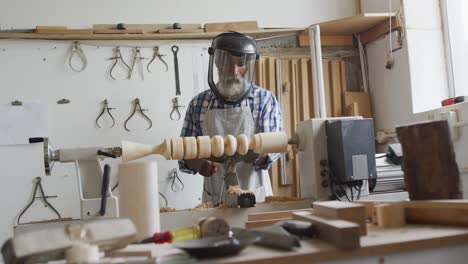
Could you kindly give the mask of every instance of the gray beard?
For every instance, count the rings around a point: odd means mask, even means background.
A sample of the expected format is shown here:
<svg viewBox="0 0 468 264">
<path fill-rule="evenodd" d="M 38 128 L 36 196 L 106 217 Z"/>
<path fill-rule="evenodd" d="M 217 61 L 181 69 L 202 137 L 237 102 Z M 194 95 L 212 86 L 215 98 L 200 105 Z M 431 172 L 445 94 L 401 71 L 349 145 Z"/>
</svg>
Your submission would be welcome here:
<svg viewBox="0 0 468 264">
<path fill-rule="evenodd" d="M 218 88 L 219 93 L 221 94 L 223 98 L 227 100 L 232 99 L 236 99 L 241 95 L 244 93 L 245 89 L 243 82 L 243 80 L 241 79 L 231 78 L 233 79 L 227 79 L 222 82 L 218 82 L 217 86 Z"/>
</svg>

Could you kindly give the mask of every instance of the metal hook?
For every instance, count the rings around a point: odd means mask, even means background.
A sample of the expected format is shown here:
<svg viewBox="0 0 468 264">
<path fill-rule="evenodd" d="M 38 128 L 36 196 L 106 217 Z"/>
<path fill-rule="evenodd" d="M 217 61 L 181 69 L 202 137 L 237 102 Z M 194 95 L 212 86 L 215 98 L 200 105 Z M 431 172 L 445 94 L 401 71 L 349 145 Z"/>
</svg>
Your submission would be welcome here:
<svg viewBox="0 0 468 264">
<path fill-rule="evenodd" d="M 116 46 L 114 50 L 114 55 L 111 59 L 110 57 L 109 60 L 115 60 L 110 70 L 110 76 L 113 80 L 117 80 L 113 75 L 113 71 L 119 60 L 121 61 L 128 70 L 128 72 L 131 72 L 131 69 L 129 65 L 124 61 L 120 51 L 120 47 L 118 46 Z"/>
<path fill-rule="evenodd" d="M 110 128 L 114 127 L 115 123 L 115 120 L 110 111 L 115 109 L 117 108 L 112 108 L 108 106 L 108 101 L 106 98 L 103 102 L 103 107 L 101 112 L 96 119 L 95 122 L 98 128 L 102 128 L 101 127 L 99 124 L 99 120 L 106 111 L 112 120 L 112 126 L 111 124 Z"/>
<path fill-rule="evenodd" d="M 139 47 L 135 47 L 134 50 L 134 55 L 132 64 L 128 77 L 128 79 L 132 79 L 131 78 L 135 65 L 137 62 L 138 61 L 139 68 L 141 76 L 141 79 L 144 80 L 144 73 L 142 60 L 147 59 L 147 58 L 141 56 L 141 48 Z"/>
<path fill-rule="evenodd" d="M 45 202 L 47 206 L 53 210 L 58 217 L 58 219 L 61 219 L 61 215 L 59 213 L 47 200 L 47 198 L 55 198 L 59 196 L 46 196 L 43 189 L 41 182 L 41 178 L 36 176 L 35 180 L 35 184 L 32 198 L 29 204 L 22 211 L 19 215 L 17 221 L 18 226 L 20 224 L 20 220 L 23 215 L 29 208 L 34 202 L 36 198 L 41 198 Z M 42 196 L 36 197 L 36 195 L 38 187 L 41 195 Z"/>
<path fill-rule="evenodd" d="M 162 57 L 166 55 L 164 55 L 159 53 L 159 48 L 160 47 L 157 46 L 153 47 L 153 56 L 149 63 L 147 65 L 147 71 L 150 72 L 151 72 L 150 67 L 151 63 L 155 60 L 156 57 L 165 65 L 166 69 L 165 71 L 167 72 L 168 70 L 168 65 Z"/>
<path fill-rule="evenodd" d="M 181 116 L 181 114 L 179 110 L 180 107 L 184 107 L 186 106 L 179 105 L 178 102 L 178 97 L 176 97 L 172 99 L 173 104 L 173 108 L 170 114 L 170 119 L 173 120 L 180 120 Z M 176 115 L 177 119 L 174 118 L 176 117 L 173 117 L 174 112 Z"/>
<path fill-rule="evenodd" d="M 78 41 L 74 41 L 73 44 L 71 51 L 71 53 L 68 60 L 68 63 L 71 69 L 76 72 L 80 72 L 84 71 L 87 66 L 87 59 Z M 81 60 L 82 64 L 80 68 L 78 69 L 73 66 L 72 61 L 72 60 L 75 55 Z"/>
<path fill-rule="evenodd" d="M 124 124 L 125 131 L 126 130 L 130 132 L 130 130 L 127 126 L 127 122 L 134 116 L 137 111 L 149 122 L 149 127 L 145 130 L 149 130 L 152 126 L 152 122 L 150 118 L 146 115 L 145 116 L 144 111 L 146 111 L 149 109 L 145 109 L 141 108 L 140 102 L 139 98 L 137 98 L 133 101 L 134 107 L 132 114 L 131 114 L 127 119 Z"/>
<path fill-rule="evenodd" d="M 184 184 L 181 179 L 180 179 L 178 175 L 178 171 L 177 168 L 174 168 L 169 174 L 169 175 L 168 179 L 172 179 L 171 187 L 172 191 L 177 192 L 182 191 L 184 188 Z M 181 185 L 181 187 L 180 189 L 176 189 L 175 186 L 176 179 Z"/>
</svg>

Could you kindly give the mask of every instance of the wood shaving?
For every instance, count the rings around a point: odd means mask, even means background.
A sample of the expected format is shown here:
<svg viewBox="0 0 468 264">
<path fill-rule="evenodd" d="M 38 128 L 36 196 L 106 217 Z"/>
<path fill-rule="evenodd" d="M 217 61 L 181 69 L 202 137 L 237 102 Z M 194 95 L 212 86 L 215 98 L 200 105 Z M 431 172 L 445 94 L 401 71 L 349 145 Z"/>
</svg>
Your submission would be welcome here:
<svg viewBox="0 0 468 264">
<path fill-rule="evenodd" d="M 192 209 L 193 210 L 202 209 L 206 209 L 215 208 L 215 206 L 213 204 L 209 203 L 203 203 L 199 204 Z"/>
<path fill-rule="evenodd" d="M 172 207 L 161 207 L 160 209 L 160 213 L 168 212 L 172 212 L 176 211 L 176 208 Z"/>
<path fill-rule="evenodd" d="M 241 189 L 239 185 L 233 185 L 235 186 L 230 185 L 227 191 L 226 192 L 226 193 L 233 194 L 239 194 L 245 192 L 245 191 Z"/>
</svg>

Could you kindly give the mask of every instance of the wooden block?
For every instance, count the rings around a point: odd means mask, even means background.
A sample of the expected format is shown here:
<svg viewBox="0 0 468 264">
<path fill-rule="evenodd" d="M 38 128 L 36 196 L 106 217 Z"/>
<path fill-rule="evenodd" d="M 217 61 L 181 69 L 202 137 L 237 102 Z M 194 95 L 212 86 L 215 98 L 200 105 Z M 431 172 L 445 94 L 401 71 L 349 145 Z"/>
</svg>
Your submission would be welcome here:
<svg viewBox="0 0 468 264">
<path fill-rule="evenodd" d="M 352 103 L 357 103 L 357 105 L 358 115 L 363 117 L 366 118 L 372 118 L 372 116 L 370 100 L 369 94 L 364 92 L 351 92 L 348 91 L 344 92 L 344 104 L 348 110 L 348 106 L 354 104 Z"/>
<path fill-rule="evenodd" d="M 346 108 L 346 115 L 349 116 L 359 116 L 359 107 L 357 102 L 352 102 L 352 104 L 348 105 Z"/>
<path fill-rule="evenodd" d="M 444 225 L 463 226 L 468 227 L 468 209 L 452 208 L 406 208 L 405 211 L 406 216 L 406 220 L 408 223 L 423 224 Z"/>
<path fill-rule="evenodd" d="M 206 23 L 204 27 L 205 27 L 205 32 L 215 32 L 236 31 L 257 30 L 258 28 L 257 21 L 243 21 L 239 22 L 235 22 L 217 23 Z"/>
<path fill-rule="evenodd" d="M 142 29 L 95 29 L 93 30 L 94 34 L 142 34 L 144 33 Z"/>
<path fill-rule="evenodd" d="M 270 226 L 281 221 L 289 220 L 292 218 L 280 218 L 276 219 L 272 219 L 253 221 L 249 221 L 245 223 L 245 228 L 248 229 L 261 227 Z"/>
<path fill-rule="evenodd" d="M 338 219 L 344 220 L 356 223 L 360 226 L 360 234 L 364 237 L 367 233 L 366 217 L 367 218 L 366 212 L 366 208 L 364 205 L 353 203 L 337 201 L 325 201 L 323 202 L 314 202 L 313 205 L 315 215 L 329 218 Z"/>
<path fill-rule="evenodd" d="M 323 217 L 315 216 L 308 212 L 294 212 L 293 215 L 293 219 L 298 220 L 311 222 L 316 226 L 317 230 L 317 237 L 333 245 L 339 249 L 348 250 L 355 249 L 360 247 L 360 228 L 358 224 L 351 222 L 343 220 L 332 219 Z"/>
<path fill-rule="evenodd" d="M 292 215 L 294 212 L 303 211 L 304 211 L 312 213 L 315 211 L 312 209 L 303 209 L 299 210 L 293 210 L 279 211 L 271 212 L 257 213 L 249 214 L 248 217 L 248 221 L 261 221 L 273 219 L 292 219 Z"/>
<path fill-rule="evenodd" d="M 155 32 L 156 33 L 164 34 L 179 33 L 200 33 L 205 31 L 202 29 L 185 29 L 181 28 L 183 29 L 160 29 Z"/>
<path fill-rule="evenodd" d="M 382 203 L 384 204 L 379 204 L 375 206 L 377 225 L 382 228 L 396 228 L 405 225 L 405 210 L 403 204 L 399 203 Z"/>
<path fill-rule="evenodd" d="M 396 130 L 399 140 L 402 146 L 403 156 L 402 169 L 404 173 L 405 184 L 411 200 L 446 199 L 461 199 L 462 195 L 459 172 L 455 157 L 450 131 L 447 121 L 436 121 L 397 127 Z"/>
</svg>

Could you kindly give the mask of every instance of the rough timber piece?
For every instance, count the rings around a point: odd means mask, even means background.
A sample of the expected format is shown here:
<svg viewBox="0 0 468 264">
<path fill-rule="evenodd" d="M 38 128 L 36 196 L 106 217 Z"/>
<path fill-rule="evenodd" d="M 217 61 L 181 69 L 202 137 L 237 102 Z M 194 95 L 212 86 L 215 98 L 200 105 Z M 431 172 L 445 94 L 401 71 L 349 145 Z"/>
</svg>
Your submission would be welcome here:
<svg viewBox="0 0 468 264">
<path fill-rule="evenodd" d="M 366 208 L 364 205 L 353 203 L 337 201 L 325 201 L 323 202 L 314 202 L 313 205 L 315 215 L 320 216 L 336 219 L 344 220 L 356 223 L 360 226 L 360 234 L 364 237 L 367 233 L 366 218 Z"/>
<path fill-rule="evenodd" d="M 434 121 L 397 127 L 396 131 L 404 153 L 403 158 L 402 168 L 404 175 L 405 184 L 411 200 L 450 199 L 461 199 L 462 195 L 459 174 L 449 128 L 447 121 Z"/>
<path fill-rule="evenodd" d="M 270 132 L 268 133 L 260 133 L 253 135 L 250 144 L 249 149 L 253 150 L 254 152 L 259 154 L 274 153 L 279 153 L 286 152 L 288 145 L 288 140 L 287 136 L 285 132 Z"/>
<path fill-rule="evenodd" d="M 219 157 L 223 156 L 224 152 L 224 141 L 222 136 L 221 136 L 218 135 L 211 138 L 211 147 L 212 155 L 215 157 Z"/>
<path fill-rule="evenodd" d="M 405 218 L 405 209 L 402 203 L 383 203 L 375 206 L 377 225 L 382 228 L 394 228 L 404 226 L 406 221 Z"/>
<path fill-rule="evenodd" d="M 253 30 L 257 30 L 258 28 L 257 21 L 242 21 L 238 22 L 216 23 L 208 23 L 204 24 L 205 32 L 217 32 L 234 31 L 238 31 Z"/>
<path fill-rule="evenodd" d="M 172 159 L 177 160 L 182 160 L 184 156 L 184 148 L 183 139 L 180 137 L 176 138 L 171 138 L 172 155 Z"/>
<path fill-rule="evenodd" d="M 237 149 L 237 140 L 234 136 L 230 135 L 226 135 L 224 138 L 224 154 L 227 156 L 232 156 L 236 153 Z"/>
<path fill-rule="evenodd" d="M 248 151 L 249 145 L 249 141 L 248 137 L 244 134 L 242 134 L 237 137 L 237 153 L 241 155 L 246 155 Z"/>
<path fill-rule="evenodd" d="M 195 137 L 183 137 L 184 151 L 184 159 L 195 159 L 197 156 L 197 141 Z"/>
<path fill-rule="evenodd" d="M 315 216 L 308 212 L 297 212 L 293 213 L 293 220 L 308 221 L 316 225 L 318 238 L 332 244 L 339 249 L 348 250 L 355 249 L 360 247 L 360 229 L 359 225 L 348 221 L 342 220 L 331 219 L 323 217 Z"/>
<path fill-rule="evenodd" d="M 158 154 L 162 155 L 165 159 L 170 160 L 171 158 L 171 148 L 170 139 L 165 139 L 161 144 L 156 146 L 137 143 L 126 141 L 122 141 L 121 145 L 122 147 L 122 161 L 126 162 L 134 160 L 143 157 L 154 154 Z"/>
<path fill-rule="evenodd" d="M 196 156 L 200 159 L 205 158 L 209 158 L 211 155 L 211 141 L 209 136 L 200 136 L 198 137 L 197 138 L 197 142 L 198 156 Z"/>
</svg>

